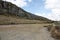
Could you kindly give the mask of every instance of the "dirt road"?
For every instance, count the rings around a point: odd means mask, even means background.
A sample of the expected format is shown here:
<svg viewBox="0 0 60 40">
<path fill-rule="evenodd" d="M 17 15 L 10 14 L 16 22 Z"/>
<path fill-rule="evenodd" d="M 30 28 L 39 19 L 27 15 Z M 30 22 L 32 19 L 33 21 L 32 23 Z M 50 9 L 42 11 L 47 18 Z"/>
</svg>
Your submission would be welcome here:
<svg viewBox="0 0 60 40">
<path fill-rule="evenodd" d="M 45 25 L 41 24 L 22 24 L 18 25 L 1 25 L 0 28 L 0 40 L 54 40 L 50 35 L 50 34 L 47 30 L 47 28 L 43 27 Z"/>
</svg>

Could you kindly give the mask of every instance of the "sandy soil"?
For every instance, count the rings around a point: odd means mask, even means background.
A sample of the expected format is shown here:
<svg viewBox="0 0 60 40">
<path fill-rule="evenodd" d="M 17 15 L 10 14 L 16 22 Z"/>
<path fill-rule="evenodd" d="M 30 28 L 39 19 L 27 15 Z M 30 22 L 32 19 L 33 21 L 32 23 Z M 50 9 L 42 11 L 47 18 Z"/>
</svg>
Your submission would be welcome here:
<svg viewBox="0 0 60 40">
<path fill-rule="evenodd" d="M 0 25 L 0 40 L 53 40 L 55 39 L 50 36 L 51 34 L 46 30 L 48 29 L 42 26 L 45 26 L 47 24 L 21 24 L 19 25 Z"/>
</svg>

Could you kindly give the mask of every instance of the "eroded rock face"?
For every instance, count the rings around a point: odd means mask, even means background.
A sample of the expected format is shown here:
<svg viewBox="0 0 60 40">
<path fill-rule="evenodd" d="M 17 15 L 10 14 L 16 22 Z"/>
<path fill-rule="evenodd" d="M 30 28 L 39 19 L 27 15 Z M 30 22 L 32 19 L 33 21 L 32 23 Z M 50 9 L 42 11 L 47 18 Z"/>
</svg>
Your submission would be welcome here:
<svg viewBox="0 0 60 40">
<path fill-rule="evenodd" d="M 32 14 L 32 13 L 27 12 L 21 8 L 16 6 L 16 5 L 13 4 L 9 2 L 4 1 L 0 1 L 0 16 L 1 14 L 5 15 L 3 14 L 8 15 L 12 16 L 10 15 L 20 17 L 32 20 L 33 19 L 34 20 L 38 20 L 45 21 L 51 23 L 52 21 L 46 18 Z"/>
<path fill-rule="evenodd" d="M 14 14 L 18 15 L 19 13 L 23 14 L 24 13 L 23 10 L 20 10 L 22 9 L 13 4 L 8 2 L 2 1 L 0 1 L 0 13 L 7 13 Z"/>
</svg>

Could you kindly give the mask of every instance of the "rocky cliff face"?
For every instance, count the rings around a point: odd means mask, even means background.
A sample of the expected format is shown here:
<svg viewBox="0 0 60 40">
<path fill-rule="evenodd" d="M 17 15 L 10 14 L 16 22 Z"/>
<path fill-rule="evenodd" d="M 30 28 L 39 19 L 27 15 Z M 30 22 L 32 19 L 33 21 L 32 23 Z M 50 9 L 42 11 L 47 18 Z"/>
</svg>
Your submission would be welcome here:
<svg viewBox="0 0 60 40">
<path fill-rule="evenodd" d="M 1 1 L 0 4 L 0 14 L 4 14 L 7 13 L 13 15 L 20 16 L 18 17 L 23 17 L 27 18 L 28 17 L 32 17 L 30 16 L 31 14 L 30 13 L 28 14 L 29 13 L 25 11 L 21 8 L 20 8 L 13 4 L 9 2 Z"/>
<path fill-rule="evenodd" d="M 24 13 L 22 9 L 13 4 L 8 2 L 3 1 L 1 2 L 0 3 L 0 13 L 7 13 L 19 15 L 19 13 L 23 13 L 22 14 Z"/>
<path fill-rule="evenodd" d="M 20 8 L 13 4 L 9 2 L 4 1 L 0 1 L 0 15 L 3 14 L 13 15 L 18 16 L 24 18 L 36 20 L 40 20 L 49 21 L 51 21 L 46 18 L 39 16 L 34 15 L 28 12 L 27 12 L 21 8 Z"/>
</svg>

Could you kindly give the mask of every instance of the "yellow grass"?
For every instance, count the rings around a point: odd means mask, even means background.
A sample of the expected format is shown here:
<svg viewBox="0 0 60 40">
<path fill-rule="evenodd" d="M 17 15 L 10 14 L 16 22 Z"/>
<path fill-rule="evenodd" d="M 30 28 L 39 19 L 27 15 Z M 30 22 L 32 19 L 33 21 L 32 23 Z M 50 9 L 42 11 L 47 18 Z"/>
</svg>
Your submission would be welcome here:
<svg viewBox="0 0 60 40">
<path fill-rule="evenodd" d="M 21 24 L 28 23 L 26 24 L 31 23 L 44 23 L 44 21 L 35 20 L 23 19 L 25 18 L 14 17 L 8 16 L 0 15 L 0 24 L 16 24 L 23 23 Z"/>
</svg>

